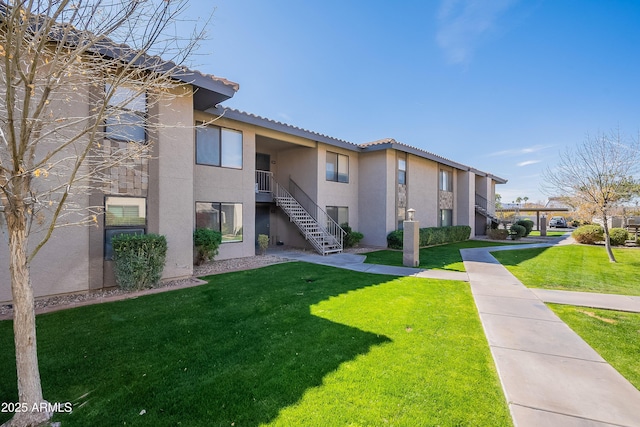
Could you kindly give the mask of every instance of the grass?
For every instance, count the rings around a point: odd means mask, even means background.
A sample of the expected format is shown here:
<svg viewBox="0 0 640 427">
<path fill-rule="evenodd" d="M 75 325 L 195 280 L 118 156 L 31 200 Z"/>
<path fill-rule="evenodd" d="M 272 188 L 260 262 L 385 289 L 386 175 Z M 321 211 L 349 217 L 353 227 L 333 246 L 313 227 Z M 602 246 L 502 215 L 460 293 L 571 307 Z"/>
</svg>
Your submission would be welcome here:
<svg viewBox="0 0 640 427">
<path fill-rule="evenodd" d="M 547 248 L 525 249 L 510 251 L 497 251 L 492 253 L 494 257 L 522 282 L 526 287 L 576 291 L 605 293 L 629 295 L 640 295 L 640 282 L 637 277 L 640 265 L 640 250 L 630 248 L 613 250 L 618 263 L 610 263 L 604 248 L 600 246 L 571 245 Z"/>
<path fill-rule="evenodd" d="M 640 390 L 640 365 L 637 360 L 640 353 L 640 313 L 631 313 L 597 309 L 564 305 L 548 304 L 552 310 L 590 345 L 606 360 L 636 387 Z"/>
<path fill-rule="evenodd" d="M 39 353 L 45 398 L 52 402 L 74 402 L 73 414 L 57 414 L 54 418 L 66 426 L 160 425 L 255 426 L 328 426 L 430 425 L 453 426 L 512 426 L 506 404 L 468 285 L 462 282 L 407 278 L 359 273 L 311 264 L 288 263 L 252 270 L 208 277 L 209 284 L 120 302 L 89 306 L 38 316 Z M 11 321 L 0 322 L 0 402 L 17 401 Z M 0 413 L 0 424 L 11 415 Z"/>
<path fill-rule="evenodd" d="M 460 249 L 471 248 L 510 245 L 515 243 L 507 242 L 494 242 L 478 240 L 467 240 L 467 241 L 443 245 L 421 248 L 419 252 L 420 263 L 419 267 L 425 269 L 436 269 L 462 272 L 466 271 L 460 254 Z M 403 266 L 403 252 L 396 250 L 381 250 L 373 252 L 366 253 L 366 263 L 396 266 Z"/>
<path fill-rule="evenodd" d="M 568 232 L 564 231 L 551 231 L 547 230 L 546 237 L 557 237 L 565 235 Z M 540 231 L 534 230 L 532 230 L 529 235 L 529 236 L 534 237 L 541 237 Z"/>
</svg>

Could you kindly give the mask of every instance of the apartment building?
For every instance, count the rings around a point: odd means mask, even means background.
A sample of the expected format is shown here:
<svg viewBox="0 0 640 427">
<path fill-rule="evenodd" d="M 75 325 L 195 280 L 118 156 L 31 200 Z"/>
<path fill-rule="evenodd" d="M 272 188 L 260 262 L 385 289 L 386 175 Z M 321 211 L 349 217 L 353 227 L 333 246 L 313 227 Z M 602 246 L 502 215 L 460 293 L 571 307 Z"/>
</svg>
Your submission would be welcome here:
<svg viewBox="0 0 640 427">
<path fill-rule="evenodd" d="M 496 184 L 504 184 L 506 180 L 426 151 L 388 139 L 360 145 L 233 109 L 225 108 L 224 104 L 239 88 L 236 83 L 192 70 L 185 70 L 177 79 L 186 85 L 178 87 L 167 101 L 154 103 L 148 118 L 164 124 L 152 132 L 145 131 L 145 123 L 125 130 L 126 139 L 109 132 L 109 123 L 105 124 L 104 150 L 109 150 L 137 136 L 152 144 L 154 156 L 134 166 L 113 168 L 108 183 L 101 183 L 89 194 L 76 196 L 74 203 L 86 206 L 101 206 L 104 210 L 96 226 L 62 228 L 55 231 L 51 239 L 31 264 L 32 281 L 36 297 L 92 290 L 115 286 L 110 241 L 113 236 L 122 233 L 158 233 L 166 236 L 169 244 L 163 278 L 167 280 L 191 276 L 193 272 L 193 229 L 207 226 L 222 232 L 223 239 L 217 259 L 255 256 L 258 234 L 268 234 L 270 244 L 304 248 L 330 256 L 341 251 L 343 231 L 338 225 L 347 222 L 353 229 L 364 233 L 363 245 L 386 247 L 386 234 L 401 227 L 408 208 L 413 208 L 422 226 L 470 225 L 474 234 L 483 234 L 491 216 Z M 79 95 L 75 115 L 89 108 L 90 100 Z M 10 286 L 2 286 L 0 290 L 0 302 L 11 300 Z M 9 283 L 8 267 L 0 270 L 0 283 Z M 0 263 L 8 266 L 7 249 L 0 251 Z M 134 102 L 143 112 L 145 97 Z"/>
</svg>

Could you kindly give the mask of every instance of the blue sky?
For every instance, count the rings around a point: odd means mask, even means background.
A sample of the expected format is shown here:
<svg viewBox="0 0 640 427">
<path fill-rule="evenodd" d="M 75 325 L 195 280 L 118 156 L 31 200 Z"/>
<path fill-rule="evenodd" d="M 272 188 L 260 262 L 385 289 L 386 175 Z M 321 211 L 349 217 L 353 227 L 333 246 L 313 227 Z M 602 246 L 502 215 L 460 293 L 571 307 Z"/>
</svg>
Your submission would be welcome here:
<svg viewBox="0 0 640 427">
<path fill-rule="evenodd" d="M 215 7 L 208 29 L 208 40 L 202 43 L 191 65 L 196 69 L 240 83 L 240 90 L 227 106 L 356 143 L 362 143 L 389 137 L 508 179 L 509 183 L 497 187 L 506 203 L 524 195 L 533 201 L 547 200 L 540 188 L 541 171 L 557 164 L 558 153 L 581 142 L 590 134 L 618 129 L 626 135 L 637 136 L 640 125 L 640 1 L 586 0 L 444 0 L 440 1 L 362 0 L 200 0 L 191 2 L 187 14 L 190 18 L 207 17 Z"/>
</svg>

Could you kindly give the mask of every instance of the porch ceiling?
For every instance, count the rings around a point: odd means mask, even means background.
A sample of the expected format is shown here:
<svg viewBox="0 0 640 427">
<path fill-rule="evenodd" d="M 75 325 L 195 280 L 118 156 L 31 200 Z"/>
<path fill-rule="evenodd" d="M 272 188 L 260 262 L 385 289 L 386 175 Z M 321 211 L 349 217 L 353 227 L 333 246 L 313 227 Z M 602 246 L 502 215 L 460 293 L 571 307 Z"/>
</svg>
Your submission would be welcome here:
<svg viewBox="0 0 640 427">
<path fill-rule="evenodd" d="M 277 139 L 261 135 L 256 135 L 256 151 L 260 152 L 261 149 L 265 150 L 274 151 L 279 151 L 294 148 L 298 148 L 302 146 L 298 144 Z"/>
</svg>

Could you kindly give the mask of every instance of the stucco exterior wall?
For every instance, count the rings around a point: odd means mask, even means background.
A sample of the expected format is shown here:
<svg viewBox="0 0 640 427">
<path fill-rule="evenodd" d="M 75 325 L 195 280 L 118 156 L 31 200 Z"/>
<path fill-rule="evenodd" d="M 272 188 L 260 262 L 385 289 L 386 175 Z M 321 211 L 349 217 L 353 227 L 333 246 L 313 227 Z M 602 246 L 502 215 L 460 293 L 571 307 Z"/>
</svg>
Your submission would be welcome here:
<svg viewBox="0 0 640 427">
<path fill-rule="evenodd" d="M 458 171 L 456 173 L 456 180 L 455 180 L 457 189 L 456 206 L 456 210 L 457 214 L 455 220 L 458 225 L 466 225 L 471 226 L 472 229 L 471 236 L 475 235 L 475 173 L 468 171 Z"/>
<path fill-rule="evenodd" d="M 489 184 L 486 176 L 475 175 L 475 192 L 481 196 L 488 200 L 492 200 L 490 192 L 490 184 Z"/>
<path fill-rule="evenodd" d="M 415 156 L 409 155 L 407 161 L 407 179 L 408 201 L 408 207 L 416 210 L 416 220 L 420 222 L 420 228 L 438 226 L 439 211 L 438 210 L 438 163 Z"/>
<path fill-rule="evenodd" d="M 150 177 L 150 186 L 148 200 L 148 231 L 164 235 L 167 240 L 167 254 L 165 267 L 163 271 L 163 279 L 191 276 L 193 272 L 193 259 L 192 255 L 194 220 L 194 193 L 193 189 L 195 137 L 190 124 L 194 123 L 191 89 L 181 88 L 174 90 L 175 98 L 169 103 L 160 101 L 157 105 L 157 119 L 162 126 L 157 134 L 154 149 L 155 158 L 153 171 Z"/>
<path fill-rule="evenodd" d="M 280 150 L 277 154 L 277 172 L 275 175 L 277 181 L 286 188 L 288 189 L 289 185 L 289 178 L 293 179 L 296 184 L 308 195 L 315 200 L 317 200 L 318 192 L 318 161 L 319 155 L 317 149 L 308 147 L 292 145 L 291 148 Z"/>
<path fill-rule="evenodd" d="M 88 226 L 73 226 L 55 230 L 51 238 L 34 259 L 31 265 L 31 280 L 35 298 L 53 295 L 86 291 L 88 287 L 89 264 L 88 259 L 89 241 L 88 236 L 89 230 Z M 12 300 L 9 268 L 8 245 L 8 236 L 3 225 L 1 236 L 2 242 L 0 249 L 0 302 L 7 302 Z M 32 233 L 30 243 L 32 250 L 37 241 L 42 237 L 43 233 Z"/>
<path fill-rule="evenodd" d="M 387 234 L 395 229 L 395 188 L 396 184 L 395 171 L 395 152 L 391 150 L 382 150 L 366 153 L 360 153 L 358 172 L 359 176 L 358 201 L 360 216 L 357 230 L 363 233 L 364 237 L 360 244 L 375 246 L 386 247 L 387 243 L 386 238 Z"/>
<path fill-rule="evenodd" d="M 32 261 L 30 268 L 32 286 L 35 298 L 53 295 L 86 291 L 89 283 L 89 226 L 75 225 L 55 229 L 49 240 Z M 58 111 L 65 117 L 88 117 L 89 110 L 88 84 L 77 78 L 76 90 L 68 92 L 66 101 L 52 100 L 52 111 Z M 7 302 L 12 300 L 9 266 L 8 239 L 4 217 L 0 217 L 0 302 Z M 89 197 L 85 190 L 74 189 L 69 197 L 67 205 L 76 205 L 84 207 L 89 206 Z M 29 247 L 32 251 L 47 232 L 35 221 L 31 228 Z M 73 158 L 77 154 L 76 147 L 71 146 L 68 150 L 53 159 L 52 163 L 65 157 Z M 70 215 L 58 220 L 58 226 L 79 221 L 80 216 Z M 58 181 L 52 182 L 41 176 L 43 187 L 48 188 L 49 184 L 58 185 Z M 40 144 L 38 154 L 48 151 L 48 146 Z M 50 212 L 43 208 L 41 212 L 45 219 L 50 218 Z M 82 139 L 77 145 L 84 148 L 85 143 Z M 78 123 L 78 128 L 84 127 L 85 123 Z M 82 216 L 88 212 L 84 211 Z"/>
</svg>

